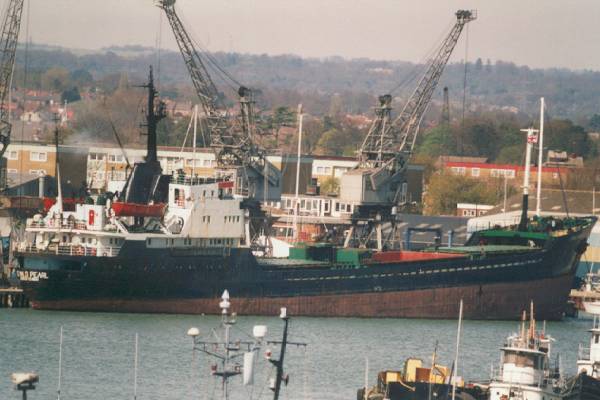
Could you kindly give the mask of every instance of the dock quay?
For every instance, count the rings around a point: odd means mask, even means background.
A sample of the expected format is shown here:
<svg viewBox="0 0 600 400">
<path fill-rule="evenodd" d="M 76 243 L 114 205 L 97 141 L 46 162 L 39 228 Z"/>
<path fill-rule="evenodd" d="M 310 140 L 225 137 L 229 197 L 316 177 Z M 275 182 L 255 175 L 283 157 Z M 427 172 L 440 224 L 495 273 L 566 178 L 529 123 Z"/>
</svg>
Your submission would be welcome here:
<svg viewBox="0 0 600 400">
<path fill-rule="evenodd" d="M 22 289 L 13 287 L 11 288 L 0 288 L 0 308 L 29 308 L 29 301 Z"/>
</svg>

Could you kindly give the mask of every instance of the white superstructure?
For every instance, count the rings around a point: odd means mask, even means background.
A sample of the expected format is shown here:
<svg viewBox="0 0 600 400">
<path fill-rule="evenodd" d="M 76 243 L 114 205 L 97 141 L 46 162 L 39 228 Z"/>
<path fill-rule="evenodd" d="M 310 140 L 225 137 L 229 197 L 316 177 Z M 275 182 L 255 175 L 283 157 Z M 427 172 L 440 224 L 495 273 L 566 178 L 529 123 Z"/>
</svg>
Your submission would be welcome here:
<svg viewBox="0 0 600 400">
<path fill-rule="evenodd" d="M 589 349 L 580 345 L 577 363 L 577 373 L 579 374 L 583 372 L 592 377 L 598 379 L 600 378 L 600 317 L 594 316 L 592 328 L 588 331 L 591 333 Z"/>
<path fill-rule="evenodd" d="M 235 247 L 244 246 L 248 241 L 248 219 L 245 211 L 241 206 L 241 199 L 233 195 L 233 182 L 179 177 L 169 184 L 168 203 L 163 207 L 158 207 L 165 212 L 158 216 L 141 218 L 128 216 L 116 216 L 109 200 L 95 204 L 75 204 L 75 211 L 63 211 L 59 204 L 54 204 L 46 215 L 38 214 L 28 220 L 23 237 L 16 245 L 20 252 L 48 253 L 65 256 L 87 256 L 116 257 L 125 241 L 144 241 L 147 248 L 190 248 Z"/>
<path fill-rule="evenodd" d="M 525 400 L 557 400 L 561 398 L 559 388 L 560 377 L 556 369 L 550 368 L 551 345 L 553 340 L 550 336 L 546 336 L 544 332 L 535 332 L 535 321 L 532 317 L 528 330 L 525 326 L 525 320 L 522 324 L 521 331 L 508 337 L 505 345 L 501 348 L 502 356 L 499 370 L 492 373 L 492 379 L 489 386 L 490 400 L 508 400 L 512 399 Z"/>
</svg>

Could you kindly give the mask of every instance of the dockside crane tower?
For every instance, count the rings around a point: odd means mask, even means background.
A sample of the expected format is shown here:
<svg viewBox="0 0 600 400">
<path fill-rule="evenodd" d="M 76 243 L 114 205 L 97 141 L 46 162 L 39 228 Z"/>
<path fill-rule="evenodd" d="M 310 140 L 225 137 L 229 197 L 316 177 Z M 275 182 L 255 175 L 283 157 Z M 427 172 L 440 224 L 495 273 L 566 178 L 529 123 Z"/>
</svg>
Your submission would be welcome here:
<svg viewBox="0 0 600 400">
<path fill-rule="evenodd" d="M 405 174 L 409 160 L 413 152 L 420 125 L 443 71 L 464 27 L 467 23 L 476 19 L 476 11 L 460 10 L 455 13 L 456 21 L 433 57 L 427 62 L 425 72 L 420 79 L 416 88 L 398 115 L 392 119 L 392 96 L 388 94 L 379 97 L 380 104 L 375 110 L 376 116 L 358 153 L 358 166 L 341 177 L 340 186 L 340 200 L 355 205 L 352 218 L 352 225 L 346 237 L 345 247 L 375 247 L 379 250 L 396 247 L 398 217 L 397 212 L 398 207 L 407 202 L 406 196 L 407 186 Z"/>
<path fill-rule="evenodd" d="M 155 4 L 165 12 L 200 102 L 210 137 L 210 145 L 215 151 L 218 168 L 235 176 L 236 192 L 249 200 L 262 201 L 279 201 L 281 194 L 281 172 L 268 162 L 264 151 L 254 142 L 254 103 L 252 91 L 241 84 L 238 90 L 240 111 L 236 119 L 229 116 L 216 87 L 208 71 L 207 65 L 215 62 L 207 55 L 203 55 L 198 50 L 176 11 L 175 6 L 176 0 L 158 0 Z"/>
<path fill-rule="evenodd" d="M 3 19 L 0 41 L 0 161 L 1 167 L 0 185 L 3 189 L 6 185 L 6 170 L 4 158 L 2 158 L 10 142 L 12 126 L 10 120 L 10 113 L 9 109 L 10 101 L 10 94 L 14 70 L 15 58 L 19 35 L 20 31 L 24 0 L 10 0 Z"/>
</svg>

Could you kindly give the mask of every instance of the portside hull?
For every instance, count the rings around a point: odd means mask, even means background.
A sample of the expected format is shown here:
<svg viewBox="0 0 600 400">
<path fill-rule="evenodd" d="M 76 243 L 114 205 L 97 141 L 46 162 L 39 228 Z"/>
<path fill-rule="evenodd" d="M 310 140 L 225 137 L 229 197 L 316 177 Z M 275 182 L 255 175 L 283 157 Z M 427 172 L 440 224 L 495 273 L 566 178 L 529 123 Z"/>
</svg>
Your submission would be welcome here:
<svg viewBox="0 0 600 400">
<path fill-rule="evenodd" d="M 464 302 L 464 317 L 468 319 L 496 319 L 513 320 L 518 318 L 522 310 L 527 309 L 532 300 L 535 305 L 537 318 L 544 320 L 558 320 L 562 318 L 572 280 L 570 274 L 564 276 L 533 281 L 489 284 L 395 292 L 363 293 L 340 295 L 324 295 L 287 297 L 239 298 L 233 293 L 232 306 L 238 313 L 246 315 L 276 315 L 281 307 L 287 307 L 292 315 L 323 317 L 393 317 L 416 318 L 457 318 L 460 299 Z M 95 298 L 91 299 L 74 299 L 31 301 L 34 309 L 55 310 L 97 311 L 147 313 L 219 314 L 218 301 L 214 298 L 191 299 L 187 298 L 155 299 L 132 299 Z"/>
<path fill-rule="evenodd" d="M 589 234 L 589 230 L 562 237 L 543 249 L 457 258 L 371 263 L 356 265 L 349 263 L 285 264 L 280 260 L 256 260 L 248 248 L 188 249 L 147 249 L 143 243 L 126 243 L 117 257 L 72 257 L 35 254 L 18 254 L 21 283 L 35 309 L 164 313 L 218 313 L 218 299 L 225 288 L 230 291 L 237 313 L 272 315 L 285 306 L 295 315 L 326 317 L 370 317 L 457 318 L 459 301 L 464 300 L 464 317 L 471 319 L 518 319 L 523 309 L 528 309 L 531 301 L 535 303 L 538 319 L 557 320 L 563 317 L 576 268 Z"/>
</svg>

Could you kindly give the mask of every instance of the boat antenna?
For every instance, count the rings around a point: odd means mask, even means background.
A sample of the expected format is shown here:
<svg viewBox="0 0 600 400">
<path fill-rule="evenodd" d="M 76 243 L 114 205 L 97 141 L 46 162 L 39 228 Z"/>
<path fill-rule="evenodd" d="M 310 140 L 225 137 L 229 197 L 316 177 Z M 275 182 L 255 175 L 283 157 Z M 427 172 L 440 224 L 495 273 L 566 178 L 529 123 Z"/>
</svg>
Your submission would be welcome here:
<svg viewBox="0 0 600 400">
<path fill-rule="evenodd" d="M 529 339 L 532 340 L 534 339 L 535 335 L 535 328 L 534 309 L 534 305 L 533 301 L 531 301 L 530 306 L 530 314 Z"/>
<path fill-rule="evenodd" d="M 274 394 L 273 400 L 279 400 L 279 397 L 282 383 L 288 384 L 289 380 L 289 376 L 285 373 L 283 369 L 285 353 L 287 345 L 303 346 L 306 347 L 308 343 L 296 342 L 292 342 L 288 341 L 289 322 L 290 318 L 287 314 L 287 308 L 281 308 L 280 317 L 284 322 L 284 327 L 282 339 L 280 342 L 276 341 L 269 341 L 268 344 L 281 344 L 280 348 L 279 359 L 269 358 L 269 361 L 276 367 L 276 373 L 274 385 L 272 389 Z"/>
<path fill-rule="evenodd" d="M 135 336 L 135 340 L 134 365 L 134 400 L 138 399 L 137 398 L 137 385 L 138 365 L 138 333 L 136 332 Z"/>
<path fill-rule="evenodd" d="M 461 298 L 459 308 L 459 316 L 457 332 L 456 346 L 455 359 L 453 364 L 452 383 L 452 400 L 455 400 L 456 392 L 456 376 L 458 368 L 458 363 L 459 351 L 461 332 L 462 325 L 463 309 L 463 300 Z"/>
<path fill-rule="evenodd" d="M 434 374 L 436 361 L 438 342 L 436 339 L 434 350 L 432 357 L 432 365 L 429 373 L 428 386 L 428 400 L 432 400 L 432 374 Z"/>
<path fill-rule="evenodd" d="M 63 326 L 61 326 L 60 329 L 59 351 L 59 356 L 58 377 L 57 396 L 57 400 L 60 400 L 61 387 L 62 373 L 62 358 L 63 336 Z"/>
<path fill-rule="evenodd" d="M 363 399 L 366 400 L 368 399 L 368 394 L 367 396 L 368 389 L 368 385 L 369 365 L 369 360 L 367 356 L 365 359 L 365 377 L 364 390 Z"/>
</svg>

